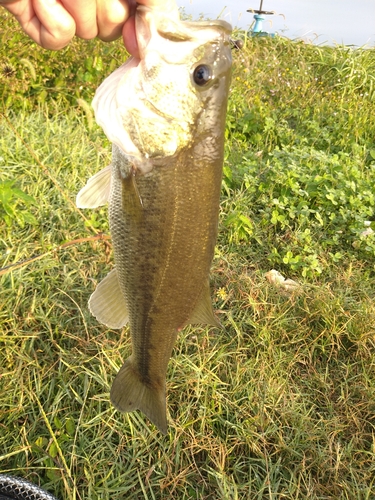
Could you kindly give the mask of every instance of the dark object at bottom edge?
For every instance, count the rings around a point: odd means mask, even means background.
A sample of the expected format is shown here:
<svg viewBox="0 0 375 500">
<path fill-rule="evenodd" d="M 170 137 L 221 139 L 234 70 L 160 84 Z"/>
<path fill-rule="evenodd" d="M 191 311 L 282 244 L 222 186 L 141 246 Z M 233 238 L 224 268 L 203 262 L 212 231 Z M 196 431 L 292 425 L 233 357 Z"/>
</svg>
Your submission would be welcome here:
<svg viewBox="0 0 375 500">
<path fill-rule="evenodd" d="M 1 474 L 0 475 L 0 500 L 57 500 L 54 496 L 28 481 L 22 478 Z"/>
</svg>

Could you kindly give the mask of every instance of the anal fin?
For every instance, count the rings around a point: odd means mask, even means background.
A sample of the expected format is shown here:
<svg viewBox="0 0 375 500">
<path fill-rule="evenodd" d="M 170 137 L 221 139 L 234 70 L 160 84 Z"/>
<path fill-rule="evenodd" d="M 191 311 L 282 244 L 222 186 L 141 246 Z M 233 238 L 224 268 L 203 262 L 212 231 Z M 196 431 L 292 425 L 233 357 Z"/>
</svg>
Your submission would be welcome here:
<svg viewBox="0 0 375 500">
<path fill-rule="evenodd" d="M 122 328 L 128 321 L 128 310 L 127 305 L 119 284 L 117 272 L 115 268 L 101 281 L 92 295 L 89 300 L 89 308 L 91 313 L 95 316 L 98 321 L 110 328 L 117 329 Z"/>
</svg>

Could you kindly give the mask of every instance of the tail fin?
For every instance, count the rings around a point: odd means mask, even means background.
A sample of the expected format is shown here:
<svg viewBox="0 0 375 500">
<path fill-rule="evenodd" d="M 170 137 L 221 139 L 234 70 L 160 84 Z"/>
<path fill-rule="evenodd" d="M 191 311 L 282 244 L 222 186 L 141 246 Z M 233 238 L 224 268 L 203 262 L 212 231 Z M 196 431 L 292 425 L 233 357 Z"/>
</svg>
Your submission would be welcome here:
<svg viewBox="0 0 375 500">
<path fill-rule="evenodd" d="M 140 380 L 139 376 L 133 366 L 133 361 L 131 356 L 124 363 L 116 377 L 111 388 L 110 397 L 112 403 L 120 412 L 130 412 L 138 409 L 142 411 L 149 419 L 163 434 L 167 433 L 166 403 L 165 388 L 158 389 L 146 385 Z"/>
</svg>

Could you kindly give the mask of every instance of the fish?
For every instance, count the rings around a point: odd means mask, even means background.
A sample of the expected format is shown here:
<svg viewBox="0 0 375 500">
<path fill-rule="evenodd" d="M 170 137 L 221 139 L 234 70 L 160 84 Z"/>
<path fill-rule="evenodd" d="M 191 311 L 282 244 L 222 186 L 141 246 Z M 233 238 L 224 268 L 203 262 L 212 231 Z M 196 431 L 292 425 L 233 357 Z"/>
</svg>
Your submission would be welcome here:
<svg viewBox="0 0 375 500">
<path fill-rule="evenodd" d="M 77 196 L 76 205 L 81 208 L 94 208 L 109 202 L 109 222 L 115 266 L 99 284 L 89 300 L 89 309 L 98 321 L 110 328 L 119 329 L 128 324 L 132 343 L 132 354 L 125 361 L 115 378 L 110 392 L 111 403 L 121 412 L 141 411 L 163 434 L 167 433 L 166 377 L 168 363 L 179 332 L 188 324 L 203 324 L 222 327 L 214 314 L 209 287 L 209 274 L 217 238 L 224 149 L 225 119 L 231 74 L 230 25 L 222 20 L 191 22 L 181 21 L 176 13 L 164 13 L 138 5 L 135 16 L 139 58 L 132 57 L 106 79 L 97 90 L 93 102 L 96 120 L 112 143 L 112 163 L 90 178 Z"/>
</svg>

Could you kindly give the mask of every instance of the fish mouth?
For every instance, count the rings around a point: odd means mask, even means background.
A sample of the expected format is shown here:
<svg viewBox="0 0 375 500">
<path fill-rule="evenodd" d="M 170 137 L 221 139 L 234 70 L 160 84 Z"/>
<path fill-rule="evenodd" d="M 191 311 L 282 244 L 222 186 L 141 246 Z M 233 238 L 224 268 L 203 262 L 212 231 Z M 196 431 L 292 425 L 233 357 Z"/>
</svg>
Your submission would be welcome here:
<svg viewBox="0 0 375 500">
<path fill-rule="evenodd" d="M 215 87 L 224 89 L 228 78 L 226 74 L 230 64 L 229 35 L 232 27 L 225 21 L 180 22 L 178 10 L 173 13 L 161 11 L 138 5 L 135 15 L 137 38 L 139 46 L 139 57 L 130 59 L 107 78 L 98 89 L 93 100 L 96 121 L 103 129 L 109 140 L 115 144 L 127 155 L 140 161 L 161 156 L 171 156 L 188 144 L 195 127 L 199 127 L 202 113 L 208 114 L 213 105 L 211 95 L 205 91 Z M 195 79 L 194 72 L 198 67 L 210 66 L 211 70 L 206 83 L 202 84 Z M 135 91 L 135 98 L 129 100 L 129 89 Z M 174 74 L 170 73 L 169 65 L 174 67 Z M 181 89 L 180 80 L 186 82 Z M 171 99 L 171 95 L 177 98 Z"/>
<path fill-rule="evenodd" d="M 208 21 L 190 22 L 188 21 L 184 23 L 184 24 L 192 30 L 198 32 L 199 30 L 206 29 L 210 27 L 217 29 L 224 32 L 224 34 L 229 35 L 232 33 L 232 27 L 227 21 L 221 20 L 206 20 Z"/>
<path fill-rule="evenodd" d="M 147 47 L 152 37 L 158 36 L 165 40 L 173 42 L 193 42 L 200 45 L 213 40 L 215 38 L 228 37 L 232 32 L 232 26 L 227 22 L 223 20 L 211 20 L 194 22 L 181 22 L 178 10 L 164 12 L 154 8 L 138 5 L 136 12 L 136 28 L 138 48 L 141 60 L 143 59 Z"/>
<path fill-rule="evenodd" d="M 140 64 L 147 63 L 147 58 L 152 54 L 166 64 L 182 65 L 192 63 L 190 77 L 192 82 L 191 91 L 195 93 L 200 93 L 209 89 L 216 79 L 212 78 L 208 85 L 197 89 L 192 80 L 192 74 L 197 65 L 200 64 L 201 55 L 208 54 L 208 64 L 214 64 L 214 70 L 215 76 L 220 76 L 222 72 L 222 67 L 226 66 L 225 57 L 221 58 L 217 57 L 219 46 L 229 46 L 229 36 L 232 31 L 231 25 L 223 20 L 213 20 L 193 22 L 181 22 L 178 10 L 165 12 L 138 4 L 136 11 L 136 29 Z M 147 89 L 142 85 L 143 96 L 142 100 L 144 105 L 153 113 L 165 120 L 170 122 L 179 118 L 172 109 L 167 110 L 163 107 L 149 94 Z M 206 46 L 212 46 L 211 50 L 207 50 Z"/>
</svg>

